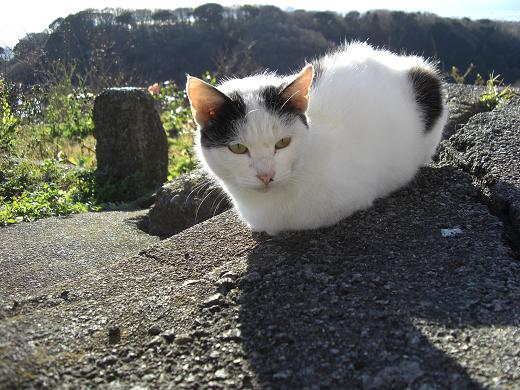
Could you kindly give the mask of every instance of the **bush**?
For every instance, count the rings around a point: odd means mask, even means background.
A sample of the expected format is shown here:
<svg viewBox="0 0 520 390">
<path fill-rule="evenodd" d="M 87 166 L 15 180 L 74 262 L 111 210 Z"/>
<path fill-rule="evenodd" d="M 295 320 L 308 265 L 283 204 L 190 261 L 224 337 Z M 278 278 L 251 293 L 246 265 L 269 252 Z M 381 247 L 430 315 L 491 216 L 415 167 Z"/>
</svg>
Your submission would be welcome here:
<svg viewBox="0 0 520 390">
<path fill-rule="evenodd" d="M 24 221 L 33 221 L 44 217 L 69 214 L 87 211 L 97 211 L 102 208 L 96 201 L 93 190 L 92 172 L 73 170 L 62 165 L 56 160 L 47 160 L 40 164 L 26 161 L 18 162 L 4 158 L 0 162 L 0 225 L 4 225 Z"/>
<path fill-rule="evenodd" d="M 0 77 L 0 153 L 7 153 L 11 151 L 15 143 L 18 121 L 13 115 L 8 99 L 7 83 Z"/>
</svg>

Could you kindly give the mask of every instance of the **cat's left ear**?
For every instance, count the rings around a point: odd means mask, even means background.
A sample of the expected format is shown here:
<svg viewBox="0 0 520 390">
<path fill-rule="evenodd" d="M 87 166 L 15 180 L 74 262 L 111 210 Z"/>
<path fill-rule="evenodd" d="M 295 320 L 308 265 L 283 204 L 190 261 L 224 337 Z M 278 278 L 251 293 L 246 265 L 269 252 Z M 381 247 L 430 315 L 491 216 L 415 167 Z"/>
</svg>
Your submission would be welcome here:
<svg viewBox="0 0 520 390">
<path fill-rule="evenodd" d="M 300 71 L 295 80 L 288 85 L 281 93 L 281 96 L 284 101 L 299 112 L 304 113 L 307 109 L 309 101 L 309 91 L 314 75 L 314 69 L 312 64 L 308 64 Z"/>
<path fill-rule="evenodd" d="M 216 88 L 200 79 L 188 75 L 187 80 L 186 91 L 190 102 L 193 115 L 196 121 L 199 125 L 204 126 L 211 120 L 215 118 L 218 112 L 228 99 L 227 96 Z"/>
</svg>

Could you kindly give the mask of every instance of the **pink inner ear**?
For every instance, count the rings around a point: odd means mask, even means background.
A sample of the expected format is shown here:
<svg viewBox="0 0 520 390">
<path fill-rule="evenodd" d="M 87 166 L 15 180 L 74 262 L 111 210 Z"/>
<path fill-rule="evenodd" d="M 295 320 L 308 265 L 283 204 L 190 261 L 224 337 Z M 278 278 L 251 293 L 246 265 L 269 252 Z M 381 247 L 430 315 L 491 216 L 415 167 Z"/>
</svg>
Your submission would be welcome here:
<svg viewBox="0 0 520 390">
<path fill-rule="evenodd" d="M 299 111 L 303 113 L 307 110 L 309 98 L 308 96 L 314 73 L 313 65 L 309 64 L 300 72 L 295 80 L 282 92 L 282 96 L 295 108 Z"/>
<path fill-rule="evenodd" d="M 214 87 L 199 79 L 194 77 L 189 77 L 187 84 L 187 93 L 193 110 L 195 114 L 195 120 L 202 126 L 206 124 L 208 120 L 213 119 L 217 116 L 218 109 L 225 101 L 225 96 Z"/>
</svg>

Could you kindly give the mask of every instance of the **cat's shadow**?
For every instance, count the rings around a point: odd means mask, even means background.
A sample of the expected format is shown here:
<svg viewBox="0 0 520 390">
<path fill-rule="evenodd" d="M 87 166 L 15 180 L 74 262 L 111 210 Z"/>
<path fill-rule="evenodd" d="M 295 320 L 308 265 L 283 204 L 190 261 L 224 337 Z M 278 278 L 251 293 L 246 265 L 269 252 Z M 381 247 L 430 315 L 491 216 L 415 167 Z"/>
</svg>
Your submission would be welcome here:
<svg viewBox="0 0 520 390">
<path fill-rule="evenodd" d="M 509 266 L 514 262 L 501 242 L 497 221 L 479 201 L 468 178 L 452 168 L 423 168 L 412 184 L 388 198 L 377 202 L 372 209 L 359 213 L 333 227 L 317 231 L 286 234 L 276 237 L 257 235 L 258 245 L 249 255 L 248 272 L 245 278 L 240 317 L 245 351 L 263 388 L 420 388 L 481 388 L 481 384 L 472 379 L 456 358 L 478 345 L 468 328 L 513 325 L 512 291 L 498 287 L 512 277 Z"/>
</svg>

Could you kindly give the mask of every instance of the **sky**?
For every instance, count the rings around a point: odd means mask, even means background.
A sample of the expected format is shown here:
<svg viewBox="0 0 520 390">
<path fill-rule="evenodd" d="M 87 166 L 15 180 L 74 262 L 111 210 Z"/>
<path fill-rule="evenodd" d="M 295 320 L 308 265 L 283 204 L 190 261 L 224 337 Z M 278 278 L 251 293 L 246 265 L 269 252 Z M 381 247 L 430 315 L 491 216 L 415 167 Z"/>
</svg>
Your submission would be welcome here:
<svg viewBox="0 0 520 390">
<path fill-rule="evenodd" d="M 350 0 L 346 1 L 330 0 L 288 0 L 245 2 L 222 0 L 212 0 L 226 6 L 249 4 L 271 4 L 283 9 L 289 8 L 322 11 L 326 10 L 344 13 L 355 10 L 361 12 L 373 9 L 384 9 L 408 11 L 423 11 L 435 13 L 441 16 L 454 17 L 468 17 L 474 19 L 486 18 L 491 19 L 520 21 L 520 0 L 437 0 L 433 1 L 405 0 Z M 17 0 L 2 1 L 0 8 L 0 47 L 13 47 L 19 39 L 23 38 L 27 33 L 43 31 L 57 18 L 89 8 L 95 8 L 102 9 L 106 7 L 132 9 L 146 8 L 153 9 L 174 9 L 180 7 L 194 7 L 212 1 L 138 0 L 37 0 L 30 1 Z"/>
</svg>

